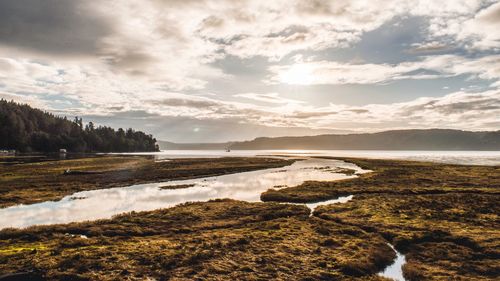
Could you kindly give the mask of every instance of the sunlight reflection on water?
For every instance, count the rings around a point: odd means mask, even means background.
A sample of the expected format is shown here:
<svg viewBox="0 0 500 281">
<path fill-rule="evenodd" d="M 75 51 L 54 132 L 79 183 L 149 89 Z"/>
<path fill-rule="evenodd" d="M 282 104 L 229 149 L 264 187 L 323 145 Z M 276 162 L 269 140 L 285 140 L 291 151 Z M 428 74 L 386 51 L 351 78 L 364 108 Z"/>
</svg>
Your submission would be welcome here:
<svg viewBox="0 0 500 281">
<path fill-rule="evenodd" d="M 104 189 L 80 192 L 67 196 L 59 201 L 51 201 L 29 205 L 17 205 L 0 210 L 0 228 L 13 227 L 25 227 L 33 225 L 62 223 L 109 218 L 114 215 L 132 211 L 143 211 L 169 207 L 182 203 L 192 201 L 204 201 L 220 198 L 228 198 L 253 202 L 260 201 L 260 194 L 270 188 L 277 186 L 295 186 L 309 180 L 328 181 L 356 177 L 317 168 L 327 166 L 353 169 L 359 173 L 366 172 L 353 164 L 335 160 L 317 159 L 306 159 L 285 167 L 232 174 L 222 176 L 187 180 L 135 185 L 127 187 Z M 192 185 L 194 186 L 180 189 L 160 189 L 161 186 Z"/>
<path fill-rule="evenodd" d="M 500 165 L 500 151 L 414 151 L 392 150 L 234 150 L 228 153 L 224 151 L 216 150 L 164 150 L 164 151 L 153 153 L 135 153 L 141 155 L 154 155 L 159 159 L 171 158 L 208 157 L 243 156 L 270 155 L 286 155 L 313 156 L 350 157 L 385 159 L 394 159 L 436 162 L 467 165 Z"/>
</svg>

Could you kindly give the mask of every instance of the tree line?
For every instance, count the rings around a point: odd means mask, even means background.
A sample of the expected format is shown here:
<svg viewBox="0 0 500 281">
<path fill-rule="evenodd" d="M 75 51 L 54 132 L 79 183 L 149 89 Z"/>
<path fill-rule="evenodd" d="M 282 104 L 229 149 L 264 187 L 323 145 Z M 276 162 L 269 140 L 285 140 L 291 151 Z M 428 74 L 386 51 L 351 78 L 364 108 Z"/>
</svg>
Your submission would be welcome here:
<svg viewBox="0 0 500 281">
<path fill-rule="evenodd" d="M 104 126 L 95 126 L 91 121 L 84 126 L 82 118 L 77 117 L 73 120 L 69 120 L 65 117 L 61 117 L 33 108 L 28 105 L 0 99 L 0 149 L 17 150 L 23 152 L 54 152 L 64 148 L 69 152 L 133 152 L 158 151 L 156 140 L 152 135 L 130 129 L 125 130 L 121 128 L 117 130 Z"/>
</svg>

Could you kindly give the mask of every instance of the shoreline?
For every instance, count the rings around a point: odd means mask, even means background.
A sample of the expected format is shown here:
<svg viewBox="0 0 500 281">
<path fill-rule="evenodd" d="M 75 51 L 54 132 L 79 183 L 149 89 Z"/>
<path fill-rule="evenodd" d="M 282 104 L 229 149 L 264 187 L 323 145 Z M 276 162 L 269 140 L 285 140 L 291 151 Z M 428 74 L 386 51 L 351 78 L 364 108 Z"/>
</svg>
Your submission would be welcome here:
<svg viewBox="0 0 500 281">
<path fill-rule="evenodd" d="M 250 276 L 277 279 L 292 279 L 297 276 L 313 279 L 329 279 L 384 280 L 378 273 L 393 262 L 396 255 L 387 243 L 391 244 L 407 258 L 402 273 L 407 280 L 450 278 L 461 277 L 468 280 L 488 280 L 500 277 L 497 258 L 500 254 L 499 207 L 497 203 L 500 198 L 500 166 L 469 166 L 425 162 L 351 158 L 336 158 L 373 171 L 351 179 L 329 182 L 308 181 L 298 186 L 263 192 L 262 197 L 273 195 L 281 202 L 288 202 L 332 199 L 346 193 L 356 195 L 350 200 L 341 204 L 322 205 L 316 208 L 311 217 L 306 206 L 270 202 L 254 203 L 224 199 L 193 203 L 186 203 L 170 208 L 151 211 L 126 213 L 106 220 L 58 225 L 35 226 L 24 229 L 7 229 L 0 232 L 0 264 L 10 264 L 8 268 L 0 266 L 0 273 L 21 272 L 32 260 L 31 269 L 39 270 L 49 279 L 61 280 L 69 276 L 85 280 L 90 272 L 104 281 L 126 276 L 138 279 L 152 278 L 209 279 L 222 276 L 240 279 Z"/>
<path fill-rule="evenodd" d="M 19 204 L 29 204 L 59 200 L 66 196 L 77 192 L 128 186 L 136 184 L 142 184 L 166 181 L 192 179 L 203 177 L 217 176 L 235 173 L 287 166 L 293 163 L 294 159 L 285 159 L 250 157 L 227 157 L 216 159 L 195 158 L 181 159 L 174 159 L 170 161 L 158 162 L 148 156 L 103 156 L 97 157 L 29 163 L 14 165 L 0 165 L 0 209 Z M 68 169 L 82 172 L 75 174 L 64 173 Z"/>
</svg>

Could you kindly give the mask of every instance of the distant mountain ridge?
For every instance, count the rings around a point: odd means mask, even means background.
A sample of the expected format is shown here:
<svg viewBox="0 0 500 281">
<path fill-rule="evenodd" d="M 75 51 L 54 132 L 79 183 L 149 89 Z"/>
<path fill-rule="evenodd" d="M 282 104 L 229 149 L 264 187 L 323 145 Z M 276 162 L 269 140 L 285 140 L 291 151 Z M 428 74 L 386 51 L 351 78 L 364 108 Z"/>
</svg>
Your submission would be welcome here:
<svg viewBox="0 0 500 281">
<path fill-rule="evenodd" d="M 166 141 L 158 141 L 158 142 L 160 149 L 165 150 L 220 150 L 224 150 L 230 147 L 232 143 L 226 142 L 228 143 L 177 143 Z"/>
<path fill-rule="evenodd" d="M 221 143 L 195 143 L 185 144 L 159 141 L 160 149 L 185 150 L 215 150 L 228 148 L 236 150 L 260 150 L 283 149 L 331 150 L 486 150 L 500 150 L 500 130 L 479 132 L 445 129 L 412 129 L 408 130 L 395 130 L 376 133 L 365 133 L 340 135 L 332 134 L 312 136 L 292 137 L 276 137 L 272 138 L 264 137 L 257 138 L 249 141 Z"/>
</svg>

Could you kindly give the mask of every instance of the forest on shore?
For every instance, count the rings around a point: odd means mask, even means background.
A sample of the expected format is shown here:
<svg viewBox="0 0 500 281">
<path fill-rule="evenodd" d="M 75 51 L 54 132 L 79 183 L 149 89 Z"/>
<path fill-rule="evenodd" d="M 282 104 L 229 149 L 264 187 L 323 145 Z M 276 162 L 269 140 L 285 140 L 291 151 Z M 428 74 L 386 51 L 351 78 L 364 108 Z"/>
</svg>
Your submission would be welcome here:
<svg viewBox="0 0 500 281">
<path fill-rule="evenodd" d="M 125 130 L 121 128 L 117 130 L 106 126 L 96 126 L 91 122 L 84 125 L 82 118 L 75 117 L 73 121 L 26 105 L 1 99 L 0 104 L 0 150 L 16 150 L 22 152 L 55 152 L 65 148 L 68 152 L 135 152 L 158 151 L 156 140 L 153 136 L 140 131 L 136 131 L 130 128 Z"/>
</svg>

